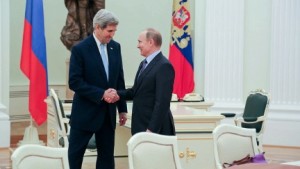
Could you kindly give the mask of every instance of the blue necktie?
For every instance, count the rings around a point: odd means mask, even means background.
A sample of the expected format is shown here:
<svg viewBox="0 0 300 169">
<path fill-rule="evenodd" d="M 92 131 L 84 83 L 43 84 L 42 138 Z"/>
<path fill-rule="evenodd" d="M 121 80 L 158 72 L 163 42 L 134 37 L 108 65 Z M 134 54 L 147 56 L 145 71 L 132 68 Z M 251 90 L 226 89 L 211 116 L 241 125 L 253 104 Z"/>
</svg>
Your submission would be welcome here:
<svg viewBox="0 0 300 169">
<path fill-rule="evenodd" d="M 104 44 L 100 44 L 100 52 L 101 56 L 104 66 L 107 77 L 107 79 L 109 79 L 108 76 L 109 78 L 108 65 L 108 58 L 105 52 L 105 45 Z"/>
</svg>

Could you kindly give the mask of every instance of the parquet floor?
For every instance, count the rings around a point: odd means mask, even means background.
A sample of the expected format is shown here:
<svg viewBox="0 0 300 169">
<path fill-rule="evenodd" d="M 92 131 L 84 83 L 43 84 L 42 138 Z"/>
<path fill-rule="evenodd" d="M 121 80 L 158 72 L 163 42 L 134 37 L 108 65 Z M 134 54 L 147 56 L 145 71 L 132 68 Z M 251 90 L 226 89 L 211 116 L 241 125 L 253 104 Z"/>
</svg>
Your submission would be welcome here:
<svg viewBox="0 0 300 169">
<path fill-rule="evenodd" d="M 7 148 L 0 148 L 0 169 L 11 169 L 11 162 L 10 157 L 13 151 L 17 146 L 17 143 L 21 140 L 22 140 L 24 132 L 26 127 L 28 127 L 30 123 L 27 121 L 24 121 L 20 122 L 12 122 L 11 125 L 11 147 Z M 300 161 L 300 147 L 292 147 L 272 146 L 264 146 L 265 155 L 269 163 L 280 163 L 294 161 Z M 117 158 L 115 159 L 116 163 L 116 169 L 128 169 L 128 159 L 123 157 L 124 158 Z M 40 139 L 41 140 L 45 143 L 46 143 L 46 128 L 47 124 L 44 124 L 38 127 L 37 127 Z M 91 169 L 95 168 L 95 165 L 94 160 L 92 160 L 86 159 L 88 160 L 84 160 L 83 169 Z"/>
</svg>

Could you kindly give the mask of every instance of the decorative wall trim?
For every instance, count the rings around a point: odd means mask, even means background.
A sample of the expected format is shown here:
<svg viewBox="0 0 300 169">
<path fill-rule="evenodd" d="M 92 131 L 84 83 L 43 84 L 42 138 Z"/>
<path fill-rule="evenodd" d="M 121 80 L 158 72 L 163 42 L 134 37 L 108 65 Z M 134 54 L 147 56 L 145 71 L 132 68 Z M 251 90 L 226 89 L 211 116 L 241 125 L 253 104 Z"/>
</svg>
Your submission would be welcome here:
<svg viewBox="0 0 300 169">
<path fill-rule="evenodd" d="M 23 114 L 21 115 L 10 115 L 10 121 L 13 122 L 26 121 L 30 121 L 30 117 L 31 118 L 29 114 Z"/>
<path fill-rule="evenodd" d="M 300 106 L 296 106 L 280 105 L 272 105 L 272 103 L 269 107 L 268 116 L 268 120 L 291 121 L 295 121 L 300 122 Z M 219 104 L 217 103 L 210 109 L 212 112 L 216 112 L 220 113 L 225 112 L 230 112 L 238 114 L 242 114 L 244 110 L 245 105 L 241 104 Z"/>
<path fill-rule="evenodd" d="M 10 86 L 10 91 L 9 96 L 10 94 L 10 99 L 14 98 L 27 97 L 29 96 L 29 86 L 27 85 L 20 85 L 18 86 Z M 57 94 L 61 95 L 61 97 L 65 98 L 65 92 L 66 88 L 65 85 L 51 85 L 47 88 L 53 88 Z"/>
<path fill-rule="evenodd" d="M 295 135 L 295 133 L 299 133 L 300 123 L 300 108 L 296 108 L 293 106 L 286 106 L 282 107 L 278 106 L 274 107 L 270 106 L 266 122 L 266 127 L 263 138 L 263 144 L 266 145 L 287 146 L 291 146 L 300 147 L 300 135 Z M 244 106 L 240 107 L 241 106 L 231 106 L 233 107 L 228 106 L 218 107 L 213 106 L 211 109 L 212 112 L 222 113 L 223 112 L 229 112 L 236 113 L 240 116 L 244 109 Z M 234 118 L 226 118 L 220 123 L 226 123 L 234 125 Z"/>
<path fill-rule="evenodd" d="M 271 109 L 268 115 L 268 117 L 266 123 L 266 129 L 263 138 L 263 144 L 271 145 L 284 146 L 291 146 L 300 147 L 300 135 L 295 133 L 299 133 L 300 123 L 300 112 L 299 108 L 298 111 L 294 110 L 292 111 L 275 109 Z"/>
<path fill-rule="evenodd" d="M 29 95 L 29 91 L 10 91 L 10 98 L 9 96 L 10 99 L 15 98 L 28 97 Z"/>
<path fill-rule="evenodd" d="M 277 106 L 279 107 L 275 106 L 277 107 L 269 108 L 268 120 L 281 121 L 291 121 L 298 122 L 300 125 L 300 107 L 290 106 L 281 106 L 283 107 Z"/>
<path fill-rule="evenodd" d="M 28 110 L 28 101 L 29 93 L 28 89 L 29 89 L 28 85 L 20 85 L 18 86 L 10 86 L 9 101 L 10 99 L 10 117 L 11 121 L 15 121 L 30 120 L 30 116 Z M 50 85 L 48 89 L 53 88 L 57 94 L 61 99 L 65 99 L 66 97 L 66 86 L 64 85 L 59 84 L 55 85 Z M 1 110 L 1 103 L 0 105 L 0 112 Z M 132 87 L 130 86 L 125 86 L 128 87 Z"/>
<path fill-rule="evenodd" d="M 28 89 L 29 89 L 28 85 L 25 85 L 21 86 L 11 86 L 10 89 L 9 97 L 10 103 L 10 117 L 11 121 L 15 121 L 30 120 L 30 116 L 28 110 L 28 98 L 29 94 Z M 66 94 L 66 89 L 65 85 L 50 85 L 48 89 L 53 88 L 56 92 L 60 98 L 64 99 Z"/>
</svg>

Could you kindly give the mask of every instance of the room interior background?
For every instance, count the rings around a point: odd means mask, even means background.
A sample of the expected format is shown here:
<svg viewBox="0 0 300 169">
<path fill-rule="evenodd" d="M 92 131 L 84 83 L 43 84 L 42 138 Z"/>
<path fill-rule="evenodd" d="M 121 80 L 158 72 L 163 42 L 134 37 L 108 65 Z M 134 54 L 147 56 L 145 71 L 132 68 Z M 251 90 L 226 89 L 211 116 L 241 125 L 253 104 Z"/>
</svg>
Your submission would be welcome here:
<svg viewBox="0 0 300 169">
<path fill-rule="evenodd" d="M 192 24 L 195 82 L 195 92 L 202 94 L 206 100 L 213 101 L 215 104 L 211 111 L 224 112 L 233 112 L 242 113 L 244 106 L 245 100 L 251 90 L 259 88 L 264 89 L 271 94 L 271 101 L 264 139 L 264 144 L 273 145 L 296 146 L 300 147 L 300 135 L 294 134 L 300 131 L 300 75 L 300 2 L 296 0 L 227 0 L 223 1 L 217 0 L 190 0 Z M 19 67 L 24 23 L 25 1 L 11 0 L 9 1 L 0 1 L 1 40 L 0 45 L 0 113 L 8 115 L 11 120 L 3 119 L 7 121 L 29 118 L 29 114 L 27 110 L 28 94 L 28 81 L 21 72 Z M 142 59 L 137 48 L 137 36 L 144 28 L 153 27 L 161 31 L 163 38 L 162 52 L 168 57 L 171 25 L 172 1 L 164 1 L 158 0 L 146 1 L 134 0 L 128 1 L 106 0 L 106 9 L 111 10 L 121 19 L 115 39 L 121 43 L 122 48 L 126 85 L 131 87 L 138 65 Z M 66 61 L 70 54 L 59 38 L 66 19 L 67 11 L 63 1 L 57 0 L 44 0 L 44 9 L 48 67 L 48 75 L 49 87 L 55 88 L 61 98 L 65 98 L 66 72 Z"/>
</svg>

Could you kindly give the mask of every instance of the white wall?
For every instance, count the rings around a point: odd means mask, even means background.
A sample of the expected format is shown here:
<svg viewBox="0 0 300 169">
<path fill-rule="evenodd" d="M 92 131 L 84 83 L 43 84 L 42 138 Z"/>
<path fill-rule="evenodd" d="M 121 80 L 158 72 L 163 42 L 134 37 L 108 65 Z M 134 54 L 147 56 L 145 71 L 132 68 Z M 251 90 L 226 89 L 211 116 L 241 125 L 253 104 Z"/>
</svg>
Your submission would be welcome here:
<svg viewBox="0 0 300 169">
<path fill-rule="evenodd" d="M 9 147 L 10 141 L 10 131 L 9 110 L 9 56 L 9 40 L 10 42 L 9 35 L 9 1 L 0 1 L 0 21 L 1 25 L 0 30 L 0 80 L 0 137 L 1 135 L 0 144 L 0 148 L 3 147 Z"/>
<path fill-rule="evenodd" d="M 235 94 L 235 99 L 232 100 L 222 91 L 229 90 L 219 85 L 218 91 L 213 96 L 207 91 L 215 91 L 212 85 L 208 84 L 209 79 L 215 74 L 204 67 L 208 67 L 205 63 L 210 59 L 206 53 L 208 36 L 207 26 L 210 10 L 209 6 L 215 7 L 221 3 L 217 0 L 191 0 L 191 10 L 193 22 L 194 50 L 195 80 L 196 84 L 195 91 L 202 94 L 216 103 L 212 110 L 220 112 L 227 111 L 234 111 L 241 112 L 243 108 L 245 100 L 250 90 L 259 88 L 263 88 L 270 92 L 272 80 L 270 80 L 271 68 L 271 60 L 272 56 L 271 51 L 272 38 L 276 33 L 271 34 L 272 30 L 273 4 L 280 2 L 272 0 L 227 0 L 224 4 L 226 8 L 233 8 L 235 4 L 243 2 L 243 20 L 238 23 L 242 29 L 243 45 L 241 48 L 242 53 L 238 56 L 242 57 L 242 67 L 239 69 L 242 73 L 238 80 L 241 85 L 238 85 L 240 89 Z M 121 43 L 122 47 L 124 67 L 125 71 L 126 85 L 132 85 L 134 76 L 141 58 L 136 47 L 138 33 L 148 27 L 154 27 L 161 31 L 163 36 L 163 42 L 162 51 L 167 57 L 169 52 L 170 27 L 172 7 L 172 1 L 163 1 L 159 0 L 147 1 L 134 0 L 128 1 L 106 0 L 106 8 L 112 11 L 118 15 L 120 19 L 120 24 L 115 39 Z M 48 66 L 49 84 L 63 90 L 66 80 L 65 60 L 70 55 L 68 50 L 64 46 L 59 39 L 61 30 L 64 25 L 67 11 L 62 0 L 44 0 L 46 41 L 48 61 Z M 12 96 L 21 103 L 26 103 L 27 95 L 22 91 L 27 90 L 28 81 L 20 71 L 19 66 L 22 37 L 25 6 L 25 1 L 11 0 L 9 9 L 10 27 L 9 35 L 10 81 L 11 98 Z M 295 97 L 294 105 L 284 105 L 285 101 L 290 99 L 285 97 L 280 102 L 281 104 L 273 105 L 271 100 L 268 128 L 265 140 L 267 144 L 300 146 L 300 138 L 293 136 L 293 133 L 299 133 L 300 126 L 300 118 L 299 97 Z M 276 139 L 279 130 L 270 124 L 280 125 L 288 137 L 292 136 L 295 140 Z M 221 67 L 214 64 L 209 67 L 216 71 L 227 71 L 226 67 Z M 291 0 L 286 0 L 286 4 L 293 4 L 299 12 L 299 1 Z M 13 107 L 10 114 L 21 111 Z M 299 29 L 297 29 L 295 35 L 295 39 L 299 38 Z M 213 46 L 217 50 L 223 47 L 216 44 Z M 234 84 L 234 80 L 230 80 L 226 87 L 230 87 L 230 83 Z M 22 98 L 14 94 L 23 92 Z M 230 20 L 224 20 L 230 28 Z M 299 80 L 292 82 L 299 86 Z M 235 93 L 234 89 L 230 89 L 229 93 Z M 295 13 L 296 17 L 300 18 L 299 13 Z M 3 42 L 0 47 L 7 47 Z M 280 90 L 272 90 L 277 94 Z M 299 27 L 299 21 L 294 25 Z M 25 112 L 20 105 L 18 108 Z M 282 89 L 289 88 L 282 85 Z M 294 78 L 287 75 L 286 78 Z M 211 74 L 211 76 L 204 76 L 207 74 Z M 228 42 L 229 46 L 233 42 Z M 299 51 L 299 46 L 295 48 Z"/>
<path fill-rule="evenodd" d="M 0 33 L 1 36 L 0 41 L 0 91 L 0 112 L 5 112 L 7 115 L 8 113 L 9 98 L 8 100 L 9 93 L 9 71 L 8 71 L 10 66 L 9 63 L 9 57 L 8 57 L 10 53 L 9 48 L 9 41 L 10 43 L 9 34 L 9 7 L 9 2 L 2 2 L 1 0 L 0 5 L 0 10 L 1 8 L 0 15 L 0 24 L 1 22 Z"/>
<path fill-rule="evenodd" d="M 127 85 L 132 85 L 133 83 L 136 72 L 140 63 L 143 58 L 140 54 L 137 48 L 137 39 L 140 32 L 149 27 L 152 27 L 157 29 L 162 33 L 163 39 L 162 51 L 165 56 L 168 57 L 169 49 L 169 45 L 171 26 L 171 22 L 172 6 L 171 1 L 152 0 L 147 2 L 139 0 L 125 1 L 114 0 L 106 1 L 106 8 L 112 11 L 119 17 L 120 21 L 117 32 L 114 38 L 121 43 L 125 73 L 125 79 Z"/>
<path fill-rule="evenodd" d="M 70 55 L 68 50 L 65 47 L 60 40 L 60 33 L 65 23 L 67 12 L 67 10 L 64 4 L 64 1 L 58 0 L 44 0 L 44 15 L 47 53 L 49 84 L 66 84 L 66 69 L 65 65 L 66 58 Z M 28 81 L 23 74 L 19 68 L 22 42 L 24 22 L 25 12 L 25 0 L 10 0 L 10 41 L 10 66 L 10 86 L 28 85 Z"/>
<path fill-rule="evenodd" d="M 205 26 L 205 50 L 204 55 L 205 65 L 205 70 L 204 83 L 205 87 L 204 94 L 207 100 L 216 102 L 211 111 L 220 112 L 231 112 L 242 113 L 244 106 L 245 99 L 248 95 L 249 91 L 259 88 L 267 90 L 271 95 L 271 101 L 264 140 L 263 144 L 281 145 L 300 146 L 300 136 L 293 133 L 300 133 L 300 91 L 299 87 L 300 81 L 299 70 L 300 62 L 299 58 L 300 34 L 300 24 L 299 20 L 300 16 L 300 2 L 296 0 L 288 0 L 284 1 L 278 0 L 230 0 L 224 1 L 214 0 L 206 1 Z M 202 28 L 202 24 L 196 23 L 195 28 L 196 36 Z M 195 2 L 196 11 L 202 8 L 202 3 Z"/>
</svg>

